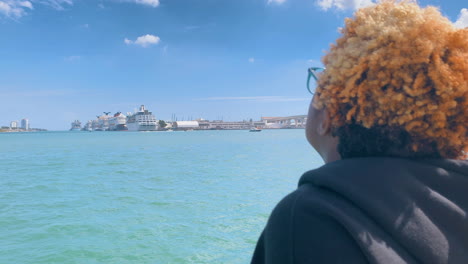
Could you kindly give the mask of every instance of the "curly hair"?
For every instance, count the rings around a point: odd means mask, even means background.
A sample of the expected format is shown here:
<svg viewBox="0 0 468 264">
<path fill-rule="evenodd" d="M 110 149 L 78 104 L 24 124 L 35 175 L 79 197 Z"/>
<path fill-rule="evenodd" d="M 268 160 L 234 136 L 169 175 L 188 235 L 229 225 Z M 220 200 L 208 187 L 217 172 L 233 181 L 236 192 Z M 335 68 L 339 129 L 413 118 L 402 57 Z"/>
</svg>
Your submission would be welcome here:
<svg viewBox="0 0 468 264">
<path fill-rule="evenodd" d="M 326 69 L 320 76 L 313 106 L 319 109 L 326 108 L 330 115 L 333 134 L 341 138 L 338 149 L 342 157 L 394 155 L 409 157 L 436 157 L 458 159 L 465 158 L 468 151 L 468 28 L 458 29 L 434 7 L 422 8 L 412 1 L 383 0 L 380 4 L 358 10 L 352 18 L 347 18 L 341 36 L 322 59 Z"/>
</svg>

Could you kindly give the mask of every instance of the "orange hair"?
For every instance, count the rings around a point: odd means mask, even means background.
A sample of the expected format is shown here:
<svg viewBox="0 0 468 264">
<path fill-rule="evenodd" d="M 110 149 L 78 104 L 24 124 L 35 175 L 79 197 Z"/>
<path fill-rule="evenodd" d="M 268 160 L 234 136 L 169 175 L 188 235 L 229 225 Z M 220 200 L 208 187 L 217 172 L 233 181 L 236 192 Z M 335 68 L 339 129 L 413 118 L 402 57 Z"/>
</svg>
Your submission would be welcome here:
<svg viewBox="0 0 468 264">
<path fill-rule="evenodd" d="M 331 116 L 332 127 L 337 128 L 351 124 L 357 124 L 367 128 L 382 126 L 402 129 L 408 132 L 412 139 L 410 148 L 416 152 L 422 148 L 421 144 L 435 143 L 440 157 L 462 159 L 468 153 L 468 28 L 458 29 L 434 7 L 422 8 L 412 1 L 383 1 L 376 5 L 358 10 L 352 18 L 347 18 L 341 36 L 322 59 L 326 69 L 319 78 L 314 102 L 314 106 L 319 109 L 325 107 Z"/>
</svg>

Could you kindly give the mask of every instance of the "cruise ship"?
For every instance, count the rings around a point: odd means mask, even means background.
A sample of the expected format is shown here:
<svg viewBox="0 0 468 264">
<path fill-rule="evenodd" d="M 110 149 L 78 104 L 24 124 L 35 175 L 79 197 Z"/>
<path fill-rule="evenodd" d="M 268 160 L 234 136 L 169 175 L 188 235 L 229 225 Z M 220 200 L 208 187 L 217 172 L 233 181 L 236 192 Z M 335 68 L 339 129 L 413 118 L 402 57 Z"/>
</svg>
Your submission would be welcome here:
<svg viewBox="0 0 468 264">
<path fill-rule="evenodd" d="M 90 120 L 83 126 L 82 131 L 91 131 L 93 130 L 92 126 L 93 122 L 93 120 Z"/>
<path fill-rule="evenodd" d="M 104 114 L 100 116 L 97 116 L 97 127 L 94 128 L 95 131 L 108 131 L 109 129 L 109 119 L 111 118 L 109 115 L 110 112 L 103 112 Z"/>
<path fill-rule="evenodd" d="M 75 120 L 75 121 L 71 123 L 71 126 L 70 131 L 80 131 L 81 129 L 81 122 L 79 120 Z"/>
<path fill-rule="evenodd" d="M 146 110 L 144 105 L 141 105 L 138 111 L 138 112 L 135 113 L 127 116 L 127 126 L 129 131 L 156 131 L 158 128 L 158 123 L 155 117 L 152 113 L 147 110 Z"/>
<path fill-rule="evenodd" d="M 126 127 L 127 117 L 120 112 L 118 112 L 114 114 L 114 116 L 109 119 L 109 130 L 114 131 L 123 131 L 128 130 L 127 125 Z"/>
</svg>

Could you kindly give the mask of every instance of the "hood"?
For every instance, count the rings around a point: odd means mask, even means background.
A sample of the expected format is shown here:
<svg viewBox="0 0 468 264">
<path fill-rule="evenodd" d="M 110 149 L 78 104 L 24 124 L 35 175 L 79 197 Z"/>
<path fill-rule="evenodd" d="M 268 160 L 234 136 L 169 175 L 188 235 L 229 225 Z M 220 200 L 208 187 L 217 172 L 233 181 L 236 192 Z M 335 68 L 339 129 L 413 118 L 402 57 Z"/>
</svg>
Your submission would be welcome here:
<svg viewBox="0 0 468 264">
<path fill-rule="evenodd" d="M 360 158 L 337 161 L 306 173 L 302 177 L 298 185 L 311 184 L 323 191 L 335 193 L 343 206 L 329 210 L 331 215 L 337 219 L 353 237 L 371 263 L 468 263 L 468 161 L 446 160 L 415 160 L 392 158 Z"/>
</svg>

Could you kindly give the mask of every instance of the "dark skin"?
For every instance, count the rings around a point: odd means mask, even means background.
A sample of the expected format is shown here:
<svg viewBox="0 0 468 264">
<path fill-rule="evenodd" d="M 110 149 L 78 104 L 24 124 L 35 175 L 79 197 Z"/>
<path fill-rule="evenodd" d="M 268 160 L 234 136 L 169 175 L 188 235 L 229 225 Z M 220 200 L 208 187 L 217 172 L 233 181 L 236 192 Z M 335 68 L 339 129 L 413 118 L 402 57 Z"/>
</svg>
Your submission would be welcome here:
<svg viewBox="0 0 468 264">
<path fill-rule="evenodd" d="M 328 112 L 324 109 L 319 109 L 315 108 L 313 104 L 315 96 L 310 103 L 307 121 L 306 126 L 306 137 L 308 141 L 312 146 L 321 156 L 325 163 L 329 163 L 341 159 L 341 158 L 337 150 L 338 141 L 337 137 L 332 136 L 331 131 L 331 124 Z"/>
</svg>

